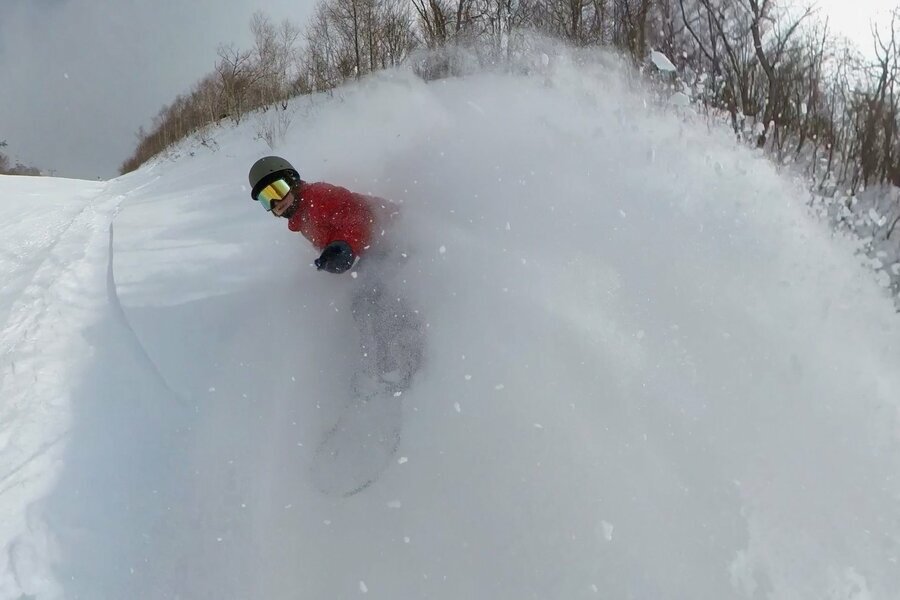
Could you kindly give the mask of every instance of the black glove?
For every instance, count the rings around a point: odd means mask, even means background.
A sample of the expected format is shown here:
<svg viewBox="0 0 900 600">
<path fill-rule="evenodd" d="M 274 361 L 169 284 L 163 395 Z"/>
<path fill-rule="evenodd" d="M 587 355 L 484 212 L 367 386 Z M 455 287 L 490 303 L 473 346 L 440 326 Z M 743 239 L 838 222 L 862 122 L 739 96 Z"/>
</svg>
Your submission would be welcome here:
<svg viewBox="0 0 900 600">
<path fill-rule="evenodd" d="M 348 270 L 354 263 L 354 255 L 350 245 L 345 241 L 340 240 L 329 243 L 323 250 L 319 258 L 313 262 L 318 270 L 324 270 L 333 273 L 342 273 Z"/>
</svg>

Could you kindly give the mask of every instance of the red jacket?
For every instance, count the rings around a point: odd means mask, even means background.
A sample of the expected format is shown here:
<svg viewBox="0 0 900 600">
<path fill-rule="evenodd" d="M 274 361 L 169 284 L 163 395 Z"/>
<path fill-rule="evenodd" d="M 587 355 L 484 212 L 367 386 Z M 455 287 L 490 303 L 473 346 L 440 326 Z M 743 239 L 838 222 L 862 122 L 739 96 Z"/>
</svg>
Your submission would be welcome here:
<svg viewBox="0 0 900 600">
<path fill-rule="evenodd" d="M 290 230 L 302 233 L 320 251 L 331 242 L 339 240 L 347 241 L 356 256 L 361 255 L 371 243 L 375 219 L 373 204 L 377 199 L 373 197 L 351 192 L 345 188 L 321 182 L 313 183 L 302 182 L 292 190 L 300 197 L 297 210 L 289 219 L 288 226 Z"/>
</svg>

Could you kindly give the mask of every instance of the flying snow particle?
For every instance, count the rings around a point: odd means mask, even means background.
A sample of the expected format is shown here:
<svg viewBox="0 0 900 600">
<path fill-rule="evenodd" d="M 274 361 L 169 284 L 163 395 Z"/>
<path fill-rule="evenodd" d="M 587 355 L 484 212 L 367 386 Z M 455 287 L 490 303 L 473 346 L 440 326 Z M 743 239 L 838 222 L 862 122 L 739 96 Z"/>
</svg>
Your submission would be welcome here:
<svg viewBox="0 0 900 600">
<path fill-rule="evenodd" d="M 397 500 L 392 500 L 387 503 L 387 507 L 395 509 L 399 509 L 402 505 L 401 501 Z"/>
<path fill-rule="evenodd" d="M 466 374 L 464 377 L 466 381 L 470 381 L 472 378 L 472 376 L 470 374 Z"/>
<path fill-rule="evenodd" d="M 679 107 L 686 107 L 690 105 L 690 97 L 682 92 L 675 92 L 669 99 L 669 103 L 674 106 Z"/>
<path fill-rule="evenodd" d="M 885 225 L 887 221 L 887 217 L 881 216 L 876 212 L 874 208 L 869 208 L 868 215 L 874 224 L 875 223 L 878 227 Z"/>
<path fill-rule="evenodd" d="M 603 531 L 604 538 L 608 541 L 611 541 L 614 528 L 612 524 L 606 521 L 602 521 L 601 524 Z"/>
<path fill-rule="evenodd" d="M 484 109 L 472 101 L 470 99 L 468 102 L 467 100 L 467 105 L 477 112 L 483 115 L 486 114 Z"/>
<path fill-rule="evenodd" d="M 399 463 L 397 464 L 404 464 L 409 461 L 407 457 L 400 457 L 397 462 Z"/>
<path fill-rule="evenodd" d="M 359 589 L 362 594 L 368 593 L 368 588 L 365 582 L 361 580 L 359 582 Z"/>
<path fill-rule="evenodd" d="M 496 390 L 502 390 L 505 388 L 504 384 L 500 383 L 502 384 L 498 384 L 493 388 Z"/>
<path fill-rule="evenodd" d="M 440 245 L 439 252 L 441 254 L 445 254 L 446 252 L 446 247 L 442 245 L 441 247 Z"/>
<path fill-rule="evenodd" d="M 454 407 L 457 413 L 461 413 L 461 407 L 459 402 L 455 402 L 454 405 Z"/>
<path fill-rule="evenodd" d="M 651 60 L 656 67 L 661 71 L 670 72 L 674 72 L 677 70 L 673 63 L 669 60 L 667 56 L 660 52 L 656 51 L 651 51 Z"/>
</svg>

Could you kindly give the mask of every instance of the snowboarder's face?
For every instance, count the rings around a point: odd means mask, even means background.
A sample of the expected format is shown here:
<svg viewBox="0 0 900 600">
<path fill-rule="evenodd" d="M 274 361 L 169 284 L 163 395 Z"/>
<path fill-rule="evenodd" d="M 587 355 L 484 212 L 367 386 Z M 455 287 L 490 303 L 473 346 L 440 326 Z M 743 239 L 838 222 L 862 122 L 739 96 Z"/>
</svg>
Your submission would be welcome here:
<svg viewBox="0 0 900 600">
<path fill-rule="evenodd" d="M 273 203 L 272 206 L 272 212 L 279 217 L 283 216 L 287 216 L 287 212 L 294 202 L 294 194 L 292 190 L 282 199 Z"/>
</svg>

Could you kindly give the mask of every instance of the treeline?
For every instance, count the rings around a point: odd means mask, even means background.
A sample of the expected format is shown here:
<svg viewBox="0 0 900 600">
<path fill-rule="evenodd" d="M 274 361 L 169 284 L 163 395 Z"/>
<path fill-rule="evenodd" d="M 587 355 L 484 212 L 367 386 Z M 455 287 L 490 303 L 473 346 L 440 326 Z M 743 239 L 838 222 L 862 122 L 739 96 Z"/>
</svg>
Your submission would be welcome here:
<svg viewBox="0 0 900 600">
<path fill-rule="evenodd" d="M 500 64 L 527 43 L 527 32 L 536 31 L 579 47 L 598 46 L 613 48 L 641 67 L 652 49 L 664 53 L 678 66 L 679 78 L 669 83 L 711 112 L 727 115 L 737 136 L 772 153 L 778 162 L 800 161 L 823 188 L 842 186 L 852 191 L 886 181 L 900 186 L 900 90 L 897 85 L 900 71 L 900 9 L 895 10 L 890 23 L 873 32 L 874 58 L 865 58 L 842 41 L 812 9 L 800 10 L 788 0 L 321 0 L 305 30 L 287 21 L 277 25 L 261 12 L 252 17 L 253 48 L 220 47 L 215 70 L 159 113 L 150 132 L 139 131 L 139 144 L 133 156 L 120 166 L 123 173 L 134 169 L 167 146 L 224 118 L 238 124 L 251 110 L 284 111 L 291 96 L 329 90 L 349 79 L 402 63 L 416 51 L 464 46 L 485 63 Z M 455 74 L 454 62 L 437 60 L 418 70 L 427 79 Z"/>
<path fill-rule="evenodd" d="M 253 15 L 250 26 L 254 41 L 252 48 L 244 50 L 231 45 L 218 47 L 218 58 L 213 71 L 201 79 L 188 94 L 179 96 L 157 115 L 149 132 L 142 129 L 138 132 L 138 145 L 133 155 L 120 166 L 120 174 L 131 171 L 168 146 L 223 119 L 238 124 L 252 111 L 286 111 L 290 97 L 332 89 L 348 79 L 401 64 L 419 43 L 409 10 L 402 0 L 329 0 L 319 4 L 305 32 L 288 20 L 276 24 L 261 11 Z M 272 144 L 275 133 L 270 129 L 260 133 Z M 286 123 L 275 118 L 276 126 L 286 127 Z"/>
<path fill-rule="evenodd" d="M 894 10 L 890 23 L 873 29 L 873 56 L 867 59 L 833 33 L 828 21 L 818 19 L 812 9 L 799 11 L 775 0 L 675 0 L 674 9 L 660 27 L 665 34 L 657 45 L 675 60 L 695 96 L 704 105 L 727 111 L 736 134 L 771 152 L 780 163 L 799 159 L 822 188 L 844 186 L 851 194 L 866 186 L 881 183 L 900 184 L 900 139 L 897 134 L 900 111 L 898 80 L 900 73 L 900 8 Z"/>
<path fill-rule="evenodd" d="M 16 175 L 39 176 L 41 175 L 41 171 L 37 168 L 25 165 L 18 161 L 13 165 L 7 155 L 0 150 L 0 175 Z M 7 141 L 0 141 L 0 148 L 5 148 L 7 145 Z"/>
</svg>

